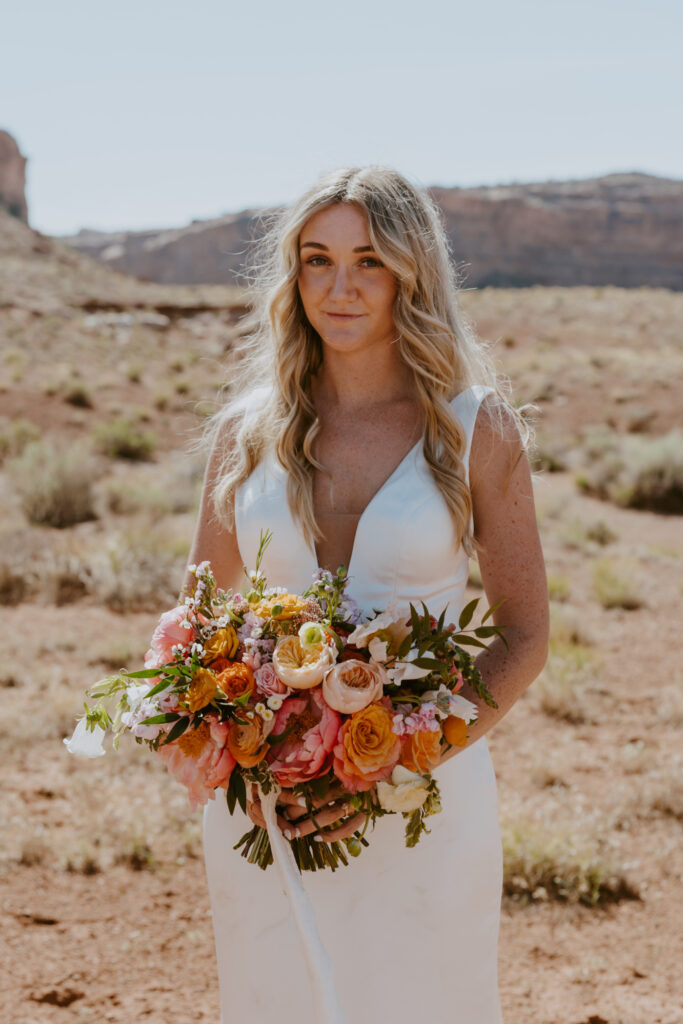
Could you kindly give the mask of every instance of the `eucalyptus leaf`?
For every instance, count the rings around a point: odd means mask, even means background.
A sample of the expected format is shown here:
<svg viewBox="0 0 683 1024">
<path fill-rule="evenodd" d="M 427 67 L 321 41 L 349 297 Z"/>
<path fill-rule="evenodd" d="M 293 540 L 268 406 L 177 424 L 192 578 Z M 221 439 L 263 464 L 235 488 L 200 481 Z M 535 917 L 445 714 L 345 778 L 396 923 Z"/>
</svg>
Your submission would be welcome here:
<svg viewBox="0 0 683 1024">
<path fill-rule="evenodd" d="M 458 625 L 460 630 L 466 629 L 471 621 L 477 606 L 479 602 L 479 598 L 476 598 L 469 602 L 468 602 L 462 610 L 459 618 Z"/>
<path fill-rule="evenodd" d="M 184 716 L 175 722 L 164 741 L 163 745 L 170 744 L 182 736 L 187 729 L 190 723 L 190 716 Z"/>
<path fill-rule="evenodd" d="M 148 725 L 162 724 L 176 721 L 182 717 L 179 714 L 174 712 L 167 712 L 148 718 L 139 724 Z"/>
</svg>

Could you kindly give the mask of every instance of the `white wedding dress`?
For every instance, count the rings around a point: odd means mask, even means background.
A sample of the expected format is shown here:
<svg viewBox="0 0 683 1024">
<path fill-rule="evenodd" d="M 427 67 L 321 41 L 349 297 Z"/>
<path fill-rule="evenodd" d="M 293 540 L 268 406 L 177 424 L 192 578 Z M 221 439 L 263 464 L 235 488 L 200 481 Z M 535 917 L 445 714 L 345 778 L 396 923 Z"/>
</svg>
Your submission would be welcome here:
<svg viewBox="0 0 683 1024">
<path fill-rule="evenodd" d="M 435 769 L 442 796 L 442 812 L 426 819 L 430 830 L 413 849 L 405 846 L 402 814 L 386 815 L 365 833 L 370 845 L 346 866 L 303 873 L 302 880 L 315 914 L 319 933 L 333 964 L 336 990 L 349 1024 L 501 1024 L 497 977 L 497 953 L 502 877 L 502 859 L 496 781 L 485 736 Z M 275 864 L 263 872 L 231 847 L 252 825 L 238 806 L 231 818 L 221 790 L 204 813 L 204 853 L 210 893 L 220 984 L 221 1024 L 318 1024 L 298 933 Z M 396 601 L 400 607 L 423 600 L 436 616 L 448 604 L 447 621 L 457 621 L 469 570 L 465 551 L 452 552 L 452 528 L 447 507 L 429 472 L 419 441 L 371 500 L 359 521 L 349 568 L 349 592 L 367 613 Z M 301 592 L 310 582 L 317 560 L 289 512 L 285 494 L 285 473 L 274 457 L 261 464 L 236 494 L 236 533 L 245 566 L 254 567 L 260 529 L 274 531 L 262 565 L 270 583 Z M 466 466 L 477 410 L 488 389 L 477 385 L 459 394 L 451 403 L 467 434 Z"/>
</svg>

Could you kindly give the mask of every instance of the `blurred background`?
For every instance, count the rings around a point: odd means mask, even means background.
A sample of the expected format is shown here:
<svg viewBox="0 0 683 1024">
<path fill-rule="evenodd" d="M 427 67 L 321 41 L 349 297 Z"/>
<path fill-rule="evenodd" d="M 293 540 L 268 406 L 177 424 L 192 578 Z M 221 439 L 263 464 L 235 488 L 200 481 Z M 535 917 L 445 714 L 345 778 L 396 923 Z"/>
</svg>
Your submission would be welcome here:
<svg viewBox="0 0 683 1024">
<path fill-rule="evenodd" d="M 243 269 L 263 212 L 295 198 L 323 171 L 343 165 L 386 163 L 430 190 L 440 207 L 460 276 L 464 311 L 512 381 L 515 400 L 538 406 L 534 459 L 537 511 L 548 567 L 552 617 L 551 654 L 543 674 L 489 737 L 499 781 L 505 852 L 501 982 L 506 1017 L 524 1024 L 674 1024 L 681 1019 L 674 942 L 680 869 L 682 679 L 677 647 L 682 560 L 683 448 L 680 424 L 683 316 L 683 186 L 681 8 L 672 2 L 465 3 L 223 3 L 51 4 L 29 0 L 3 15 L 0 103 L 0 615 L 0 753 L 6 768 L 0 831 L 2 1022 L 218 1020 L 212 932 L 201 855 L 201 816 L 145 748 L 130 744 L 96 762 L 75 761 L 63 751 L 86 686 L 119 667 L 139 668 L 157 617 L 178 595 L 193 534 L 204 465 L 191 446 L 229 377 L 246 307 Z M 470 593 L 482 593 L 478 566 L 471 563 Z"/>
</svg>

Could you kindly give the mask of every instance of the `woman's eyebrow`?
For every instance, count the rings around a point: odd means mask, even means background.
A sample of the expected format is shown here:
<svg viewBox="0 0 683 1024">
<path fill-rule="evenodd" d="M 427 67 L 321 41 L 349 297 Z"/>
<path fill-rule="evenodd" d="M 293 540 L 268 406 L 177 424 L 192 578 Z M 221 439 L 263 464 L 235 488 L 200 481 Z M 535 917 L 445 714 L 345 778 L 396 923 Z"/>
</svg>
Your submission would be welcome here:
<svg viewBox="0 0 683 1024">
<path fill-rule="evenodd" d="M 324 244 L 313 241 L 308 241 L 301 244 L 300 248 L 302 249 L 308 246 L 316 248 L 325 251 L 329 251 L 328 247 Z M 352 250 L 354 253 L 369 252 L 375 251 L 372 246 L 359 246 L 361 247 L 356 247 Z"/>
</svg>

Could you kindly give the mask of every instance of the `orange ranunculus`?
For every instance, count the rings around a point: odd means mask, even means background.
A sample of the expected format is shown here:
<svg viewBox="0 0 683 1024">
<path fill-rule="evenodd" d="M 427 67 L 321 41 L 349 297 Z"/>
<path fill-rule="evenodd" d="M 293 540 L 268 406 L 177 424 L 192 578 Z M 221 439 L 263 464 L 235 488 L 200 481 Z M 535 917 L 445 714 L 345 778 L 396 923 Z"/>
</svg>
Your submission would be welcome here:
<svg viewBox="0 0 683 1024">
<path fill-rule="evenodd" d="M 195 674 L 187 691 L 183 694 L 182 701 L 192 713 L 205 707 L 213 700 L 217 691 L 217 678 L 215 674 L 207 669 L 201 667 Z"/>
<path fill-rule="evenodd" d="M 443 734 L 447 741 L 453 746 L 465 746 L 468 734 L 468 728 L 465 719 L 452 715 L 445 719 L 443 726 Z"/>
<path fill-rule="evenodd" d="M 247 665 L 241 662 L 233 662 L 226 665 L 216 676 L 217 683 L 220 688 L 230 700 L 234 699 L 255 690 L 255 681 L 252 669 Z"/>
<path fill-rule="evenodd" d="M 391 702 L 385 697 L 354 713 L 344 721 L 340 733 L 340 741 L 334 748 L 333 771 L 350 792 L 358 792 L 371 788 L 375 782 L 388 777 L 398 760 L 401 749 L 400 739 L 392 730 L 393 723 Z"/>
<path fill-rule="evenodd" d="M 250 710 L 239 710 L 239 719 L 232 719 L 229 724 L 227 747 L 237 763 L 241 766 L 246 768 L 254 765 L 263 760 L 270 747 L 266 739 L 266 724 L 260 715 Z"/>
<path fill-rule="evenodd" d="M 400 763 L 411 771 L 418 773 L 424 773 L 431 772 L 440 762 L 441 731 L 421 730 L 403 737 Z"/>
<path fill-rule="evenodd" d="M 219 657 L 231 659 L 235 657 L 239 646 L 239 639 L 235 630 L 230 624 L 219 629 L 210 639 L 206 640 L 203 644 L 207 664 L 211 664 L 215 659 Z"/>
</svg>

